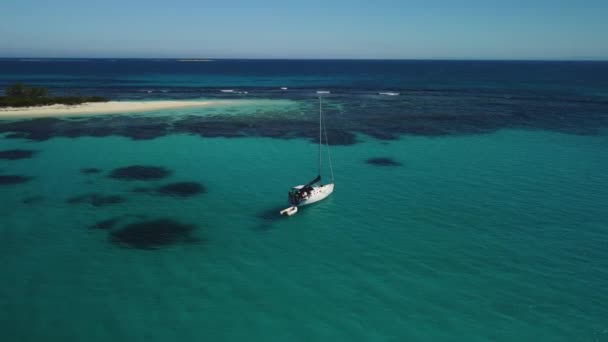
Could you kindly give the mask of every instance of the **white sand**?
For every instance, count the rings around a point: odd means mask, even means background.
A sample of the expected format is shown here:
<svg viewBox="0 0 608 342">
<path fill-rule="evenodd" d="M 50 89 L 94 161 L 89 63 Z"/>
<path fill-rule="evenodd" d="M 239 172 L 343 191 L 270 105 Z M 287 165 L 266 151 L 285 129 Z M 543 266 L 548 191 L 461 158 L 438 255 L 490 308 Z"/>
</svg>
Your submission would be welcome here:
<svg viewBox="0 0 608 342">
<path fill-rule="evenodd" d="M 218 101 L 186 101 L 172 100 L 170 101 L 116 101 L 104 102 L 86 103 L 79 105 L 67 106 L 69 105 L 57 105 L 30 107 L 16 107 L 0 108 L 0 118 L 41 117 L 100 114 L 125 113 L 153 111 L 159 110 L 220 105 L 225 105 L 232 102 L 224 100 Z"/>
</svg>

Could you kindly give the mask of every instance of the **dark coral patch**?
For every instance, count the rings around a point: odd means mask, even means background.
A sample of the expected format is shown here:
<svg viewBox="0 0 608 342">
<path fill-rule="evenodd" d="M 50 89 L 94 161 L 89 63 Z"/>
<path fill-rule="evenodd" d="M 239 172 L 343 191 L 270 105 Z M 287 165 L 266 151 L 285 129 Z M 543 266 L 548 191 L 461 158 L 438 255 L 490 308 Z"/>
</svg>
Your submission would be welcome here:
<svg viewBox="0 0 608 342">
<path fill-rule="evenodd" d="M 171 171 L 165 168 L 161 167 L 151 166 L 133 165 L 133 166 L 124 167 L 115 169 L 110 173 L 109 177 L 116 179 L 128 181 L 133 181 L 137 180 L 146 181 L 161 179 L 168 177 L 171 173 Z"/>
<path fill-rule="evenodd" d="M 31 157 L 37 152 L 32 150 L 12 149 L 13 150 L 8 150 L 0 151 L 0 159 L 10 160 L 14 160 L 31 158 Z"/>
<path fill-rule="evenodd" d="M 287 120 L 281 118 L 261 117 L 257 118 L 245 117 L 231 116 L 229 120 L 215 117 L 210 117 L 188 116 L 173 123 L 173 133 L 187 133 L 199 135 L 205 137 L 223 137 L 227 138 L 248 137 L 267 137 L 281 139 L 305 138 L 318 143 L 318 124 L 316 120 L 291 118 Z M 330 129 L 327 134 L 330 137 L 329 144 L 334 145 L 351 145 L 357 142 L 355 134 L 345 129 Z"/>
<path fill-rule="evenodd" d="M 12 122 L 0 123 L 0 132 L 11 132 L 5 138 L 21 138 L 39 141 L 43 141 L 55 137 L 79 137 L 84 136 L 103 137 L 113 135 L 118 135 L 128 137 L 134 140 L 154 139 L 154 138 L 166 135 L 170 132 L 171 125 L 162 118 L 136 118 L 116 116 L 110 117 L 94 117 L 76 120 L 74 119 L 68 120 L 56 118 L 46 118 L 23 120 Z"/>
<path fill-rule="evenodd" d="M 131 192 L 136 193 L 148 193 L 152 190 L 150 188 L 142 187 L 136 187 L 132 189 L 131 188 Z"/>
<path fill-rule="evenodd" d="M 114 217 L 112 218 L 100 221 L 93 225 L 91 228 L 96 229 L 104 230 L 108 230 L 113 228 L 120 222 L 121 218 L 122 217 Z"/>
<path fill-rule="evenodd" d="M 27 204 L 34 204 L 39 203 L 45 200 L 46 198 L 47 197 L 37 195 L 39 196 L 33 196 L 27 197 L 22 199 L 22 203 Z"/>
<path fill-rule="evenodd" d="M 0 130 L 6 132 L 12 132 L 6 138 L 25 138 L 37 141 L 43 141 L 53 137 L 56 131 L 61 128 L 61 120 L 56 118 L 40 118 L 38 119 L 34 119 L 3 123 L 0 124 Z"/>
<path fill-rule="evenodd" d="M 135 140 L 149 140 L 166 135 L 169 131 L 170 125 L 167 123 L 143 123 L 126 127 L 120 134 Z"/>
<path fill-rule="evenodd" d="M 377 157 L 375 158 L 370 158 L 366 160 L 366 163 L 369 164 L 377 166 L 400 166 L 403 164 L 390 158 L 384 157 Z"/>
<path fill-rule="evenodd" d="M 156 249 L 178 244 L 198 242 L 199 240 L 192 236 L 195 226 L 189 224 L 185 224 L 166 218 L 161 219 L 142 221 L 130 224 L 118 230 L 110 232 L 110 241 L 121 246 L 125 247 L 141 249 Z"/>
<path fill-rule="evenodd" d="M 159 194 L 163 195 L 183 197 L 188 197 L 207 192 L 206 189 L 202 184 L 195 182 L 178 182 L 165 185 L 160 187 L 156 190 Z"/>
<path fill-rule="evenodd" d="M 0 175 L 0 185 L 6 185 L 19 184 L 27 182 L 31 180 L 32 178 L 27 176 L 15 175 Z"/>
<path fill-rule="evenodd" d="M 84 168 L 80 170 L 81 173 L 86 174 L 97 174 L 101 172 L 103 170 L 96 168 Z"/>
<path fill-rule="evenodd" d="M 123 197 L 116 195 L 106 195 L 95 193 L 90 194 L 86 194 L 73 197 L 66 200 L 67 203 L 74 204 L 89 204 L 98 207 L 122 203 L 126 201 Z"/>
</svg>

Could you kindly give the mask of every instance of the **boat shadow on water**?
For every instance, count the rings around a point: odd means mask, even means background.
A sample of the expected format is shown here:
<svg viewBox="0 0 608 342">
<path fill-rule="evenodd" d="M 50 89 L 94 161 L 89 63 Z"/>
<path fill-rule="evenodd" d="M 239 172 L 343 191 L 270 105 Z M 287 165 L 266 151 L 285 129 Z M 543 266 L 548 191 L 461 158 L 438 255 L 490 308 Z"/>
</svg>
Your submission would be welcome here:
<svg viewBox="0 0 608 342">
<path fill-rule="evenodd" d="M 298 218 L 302 219 L 310 216 L 309 215 L 315 216 L 315 211 L 317 214 L 319 209 L 326 210 L 317 206 L 310 206 L 298 207 L 298 211 L 299 215 L 289 216 L 279 213 L 285 208 L 284 204 L 283 206 L 275 206 L 259 211 L 255 216 L 261 223 L 253 226 L 252 230 L 261 232 L 273 230 L 282 227 L 276 223 L 280 222 L 289 222 L 292 220 L 298 220 Z M 332 201 L 330 200 L 324 203 L 332 203 Z"/>
<path fill-rule="evenodd" d="M 260 211 L 256 214 L 256 218 L 262 221 L 262 223 L 253 227 L 253 231 L 267 231 L 273 229 L 274 223 L 289 218 L 280 214 L 280 211 L 285 208 L 280 206 L 275 206 L 270 208 Z"/>
</svg>

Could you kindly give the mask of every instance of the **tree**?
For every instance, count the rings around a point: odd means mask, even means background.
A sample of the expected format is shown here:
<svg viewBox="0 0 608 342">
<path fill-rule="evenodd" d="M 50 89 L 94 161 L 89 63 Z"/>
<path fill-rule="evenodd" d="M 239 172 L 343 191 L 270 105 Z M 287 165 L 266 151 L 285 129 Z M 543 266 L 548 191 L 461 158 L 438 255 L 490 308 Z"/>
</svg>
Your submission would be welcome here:
<svg viewBox="0 0 608 342">
<path fill-rule="evenodd" d="M 48 95 L 48 91 L 46 88 L 40 87 L 32 87 L 27 89 L 27 96 L 32 97 L 44 97 Z"/>
<path fill-rule="evenodd" d="M 47 88 L 39 87 L 30 87 L 26 86 L 22 83 L 17 83 L 7 87 L 5 92 L 7 97 L 26 97 L 30 98 L 37 97 L 45 97 L 49 94 Z"/>
<path fill-rule="evenodd" d="M 13 97 L 22 97 L 26 95 L 26 89 L 27 89 L 23 83 L 17 83 L 7 87 L 5 92 L 6 96 Z"/>
</svg>

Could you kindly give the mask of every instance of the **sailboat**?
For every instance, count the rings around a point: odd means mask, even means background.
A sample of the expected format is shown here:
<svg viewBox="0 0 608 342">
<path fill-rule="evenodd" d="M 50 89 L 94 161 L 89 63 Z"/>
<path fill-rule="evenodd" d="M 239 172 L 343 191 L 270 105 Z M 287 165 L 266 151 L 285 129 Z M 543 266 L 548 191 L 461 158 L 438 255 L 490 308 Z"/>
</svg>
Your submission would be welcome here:
<svg viewBox="0 0 608 342">
<path fill-rule="evenodd" d="M 298 212 L 298 207 L 312 204 L 324 199 L 334 192 L 334 183 L 333 166 L 332 166 L 327 135 L 322 108 L 322 98 L 320 95 L 319 100 L 319 142 L 318 175 L 311 181 L 305 184 L 292 187 L 288 193 L 288 199 L 291 206 L 285 209 L 280 212 L 281 215 L 292 216 Z M 322 171 L 322 164 L 323 158 L 322 154 L 323 146 L 323 138 L 324 138 L 327 151 L 328 162 L 331 178 L 330 182 L 326 184 L 323 184 L 321 175 Z"/>
</svg>

